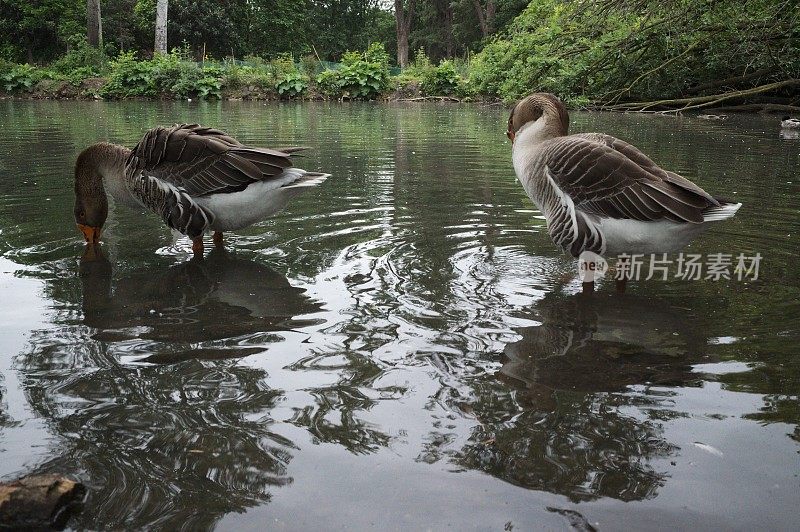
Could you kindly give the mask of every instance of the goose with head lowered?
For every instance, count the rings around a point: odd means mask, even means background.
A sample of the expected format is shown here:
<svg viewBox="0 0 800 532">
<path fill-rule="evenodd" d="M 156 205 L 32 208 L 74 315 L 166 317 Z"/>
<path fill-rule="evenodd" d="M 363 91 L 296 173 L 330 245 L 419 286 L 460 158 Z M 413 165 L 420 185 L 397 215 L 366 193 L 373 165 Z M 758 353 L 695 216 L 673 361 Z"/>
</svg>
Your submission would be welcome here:
<svg viewBox="0 0 800 532">
<path fill-rule="evenodd" d="M 123 146 L 102 142 L 90 146 L 79 154 L 75 168 L 75 220 L 88 243 L 97 243 L 108 214 L 108 193 L 117 202 L 137 208 L 143 206 L 158 215 L 166 225 L 191 238 L 195 255 L 203 255 L 203 234 L 213 230 L 215 245 L 222 246 L 222 232 L 245 228 L 280 211 L 299 193 L 323 183 L 329 174 L 310 172 L 292 166 L 291 154 L 303 148 L 268 149 L 246 146 L 221 131 L 194 124 L 181 124 L 170 127 L 157 127 L 148 131 L 132 150 Z"/>
<path fill-rule="evenodd" d="M 712 223 L 732 217 L 742 205 L 715 197 L 685 178 L 661 168 L 633 145 L 603 133 L 568 134 L 569 117 L 566 108 L 556 96 L 548 93 L 535 93 L 518 102 L 509 115 L 507 135 L 513 143 L 513 162 L 516 174 L 527 194 L 543 213 L 551 240 L 575 258 L 587 250 L 599 255 L 644 254 L 675 252 L 684 247 Z M 589 283 L 584 289 L 593 289 L 593 283 Z"/>
</svg>

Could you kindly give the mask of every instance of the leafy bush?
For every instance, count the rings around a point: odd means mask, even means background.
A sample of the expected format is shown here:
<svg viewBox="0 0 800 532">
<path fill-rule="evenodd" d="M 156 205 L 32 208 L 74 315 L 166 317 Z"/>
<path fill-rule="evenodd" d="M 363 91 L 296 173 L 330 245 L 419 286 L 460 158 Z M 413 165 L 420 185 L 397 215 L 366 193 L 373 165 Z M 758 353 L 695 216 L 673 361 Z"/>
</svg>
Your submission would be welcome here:
<svg viewBox="0 0 800 532">
<path fill-rule="evenodd" d="M 379 65 L 365 61 L 361 61 L 356 63 L 348 65 L 343 65 L 341 69 L 337 71 L 339 79 L 339 86 L 342 94 L 351 98 L 366 99 L 373 99 L 379 96 L 388 84 L 388 69 L 384 69 Z"/>
<path fill-rule="evenodd" d="M 233 63 L 226 64 L 223 70 L 223 85 L 228 88 L 236 90 L 251 87 L 266 91 L 272 91 L 276 85 L 274 77 L 271 72 L 267 70 L 266 65 L 262 60 L 258 67 Z"/>
<path fill-rule="evenodd" d="M 66 54 L 51 64 L 52 70 L 65 76 L 71 81 L 77 83 L 84 79 L 92 77 L 98 77 L 108 72 L 109 68 L 108 60 L 104 53 L 99 49 L 89 45 L 83 37 L 71 40 L 71 48 Z"/>
<path fill-rule="evenodd" d="M 185 60 L 179 49 L 167 54 L 158 54 L 150 61 L 138 61 L 133 52 L 122 53 L 111 62 L 111 70 L 109 80 L 102 90 L 102 95 L 110 97 L 155 97 L 161 95 L 168 95 L 180 98 L 197 97 L 202 99 L 210 97 L 221 98 L 223 72 L 221 68 L 214 66 L 201 67 L 196 63 Z"/>
<path fill-rule="evenodd" d="M 286 77 L 290 77 L 299 72 L 296 66 L 292 54 L 280 54 L 277 58 L 270 60 L 267 66 L 267 70 L 271 72 L 277 80 L 281 80 Z"/>
<path fill-rule="evenodd" d="M 339 73 L 335 70 L 326 70 L 317 75 L 315 82 L 318 90 L 323 94 L 330 97 L 336 97 L 341 94 L 341 87 Z"/>
<path fill-rule="evenodd" d="M 414 58 L 408 66 L 403 70 L 403 74 L 411 78 L 421 79 L 428 74 L 431 70 L 435 68 L 426 54 L 423 48 L 419 48 L 415 54 Z"/>
<path fill-rule="evenodd" d="M 382 66 L 386 66 L 387 70 L 390 61 L 390 57 L 385 48 L 384 44 L 379 42 L 372 42 L 364 53 L 364 60 L 369 63 Z"/>
<path fill-rule="evenodd" d="M 308 76 L 309 78 L 313 78 L 322 71 L 323 67 L 319 60 L 313 55 L 306 55 L 301 58 L 300 63 L 300 70 Z"/>
<path fill-rule="evenodd" d="M 331 70 L 323 72 L 317 77 L 316 82 L 322 92 L 329 96 L 344 96 L 357 99 L 374 99 L 389 87 L 389 57 L 381 43 L 372 43 L 365 52 L 346 52 L 342 58 L 342 67 L 338 70 Z"/>
<path fill-rule="evenodd" d="M 201 76 L 197 79 L 194 90 L 198 98 L 203 99 L 211 97 L 221 100 L 221 91 L 223 83 L 222 78 L 223 74 L 222 70 L 216 67 L 205 67 L 200 70 Z"/>
<path fill-rule="evenodd" d="M 5 63 L 3 70 L 0 70 L 0 81 L 6 92 L 16 92 L 29 91 L 40 81 L 44 79 L 53 79 L 57 77 L 54 73 L 47 70 L 37 68 L 28 64 L 21 64 Z"/>
<path fill-rule="evenodd" d="M 293 71 L 284 75 L 276 85 L 276 89 L 279 95 L 293 98 L 301 96 L 308 88 L 308 80 L 304 75 L 297 71 Z"/>
<path fill-rule="evenodd" d="M 429 95 L 451 95 L 459 93 L 462 85 L 462 81 L 453 62 L 449 60 L 445 60 L 440 63 L 438 67 L 431 68 L 426 71 L 422 77 L 421 87 L 424 94 Z"/>
<path fill-rule="evenodd" d="M 111 70 L 108 82 L 102 87 L 101 95 L 108 97 L 129 97 L 133 96 L 154 97 L 157 93 L 153 78 L 153 70 L 151 62 L 137 60 L 135 52 L 130 51 L 121 53 L 110 63 Z"/>
</svg>

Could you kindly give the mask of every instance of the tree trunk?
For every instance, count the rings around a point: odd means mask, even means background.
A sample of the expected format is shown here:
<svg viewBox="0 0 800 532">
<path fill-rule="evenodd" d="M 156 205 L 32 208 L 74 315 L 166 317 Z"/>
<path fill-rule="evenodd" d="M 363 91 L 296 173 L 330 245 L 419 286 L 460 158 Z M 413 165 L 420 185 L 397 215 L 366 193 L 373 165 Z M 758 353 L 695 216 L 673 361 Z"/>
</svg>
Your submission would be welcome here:
<svg viewBox="0 0 800 532">
<path fill-rule="evenodd" d="M 404 9 L 403 0 L 394 0 L 395 9 L 397 44 L 397 61 L 401 68 L 405 68 L 408 64 L 409 50 L 409 45 L 408 40 L 411 27 L 411 22 L 413 18 L 416 0 L 407 0 L 407 10 Z"/>
<path fill-rule="evenodd" d="M 480 0 L 473 0 L 482 34 L 484 39 L 488 37 L 493 31 L 493 26 L 496 7 L 494 0 L 488 0 L 485 9 L 482 7 Z"/>
<path fill-rule="evenodd" d="M 445 58 L 449 59 L 453 57 L 455 48 L 453 30 L 453 8 L 450 0 L 436 0 L 435 5 L 438 23 L 442 25 L 445 36 Z"/>
<path fill-rule="evenodd" d="M 167 32 L 168 10 L 168 0 L 157 0 L 156 13 L 155 38 L 154 52 L 163 54 L 167 54 Z"/>
<path fill-rule="evenodd" d="M 103 40 L 102 33 L 102 25 L 100 0 L 87 0 L 87 40 L 89 45 L 97 47 L 102 47 Z"/>
</svg>

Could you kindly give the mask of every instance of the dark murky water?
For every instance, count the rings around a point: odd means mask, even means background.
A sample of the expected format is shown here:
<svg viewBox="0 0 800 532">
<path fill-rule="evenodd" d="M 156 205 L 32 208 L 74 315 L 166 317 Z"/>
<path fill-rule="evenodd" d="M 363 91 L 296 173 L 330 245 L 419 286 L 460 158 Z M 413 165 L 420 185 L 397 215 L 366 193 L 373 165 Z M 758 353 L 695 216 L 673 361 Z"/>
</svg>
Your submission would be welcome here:
<svg viewBox="0 0 800 532">
<path fill-rule="evenodd" d="M 85 509 L 70 525 L 80 528 L 237 528 L 526 529 L 594 525 L 604 529 L 699 527 L 791 529 L 796 526 L 800 487 L 800 278 L 800 139 L 781 138 L 774 119 L 737 116 L 721 123 L 685 118 L 573 113 L 572 131 L 603 131 L 631 140 L 665 166 L 745 205 L 734 220 L 697 239 L 690 252 L 762 254 L 759 280 L 641 281 L 620 298 L 607 282 L 593 298 L 580 298 L 573 262 L 556 252 L 534 207 L 515 181 L 504 131 L 505 109 L 451 106 L 26 102 L 0 101 L 0 479 L 51 471 L 80 477 L 91 489 Z M 186 241 L 173 245 L 170 234 L 155 218 L 119 207 L 111 215 L 100 261 L 80 261 L 84 246 L 72 220 L 72 164 L 79 149 L 101 138 L 132 145 L 147 127 L 192 120 L 227 130 L 248 144 L 314 146 L 301 165 L 334 175 L 317 192 L 298 199 L 283 215 L 229 238 L 230 251 L 191 261 Z"/>
</svg>

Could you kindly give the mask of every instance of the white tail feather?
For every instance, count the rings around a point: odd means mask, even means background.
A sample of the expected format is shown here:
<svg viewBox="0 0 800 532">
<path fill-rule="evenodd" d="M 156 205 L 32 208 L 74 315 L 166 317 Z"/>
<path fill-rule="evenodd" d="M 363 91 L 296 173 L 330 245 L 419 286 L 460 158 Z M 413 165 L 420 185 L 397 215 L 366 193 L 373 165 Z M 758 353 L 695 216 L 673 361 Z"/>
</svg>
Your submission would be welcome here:
<svg viewBox="0 0 800 532">
<path fill-rule="evenodd" d="M 283 189 L 312 187 L 317 186 L 324 182 L 331 174 L 317 173 L 310 173 L 305 173 L 305 174 L 292 183 L 282 187 Z"/>
<path fill-rule="evenodd" d="M 727 219 L 735 215 L 742 204 L 740 203 L 726 203 L 728 204 L 723 204 L 718 207 L 713 207 L 703 212 L 703 221 L 706 222 L 719 221 Z"/>
</svg>

